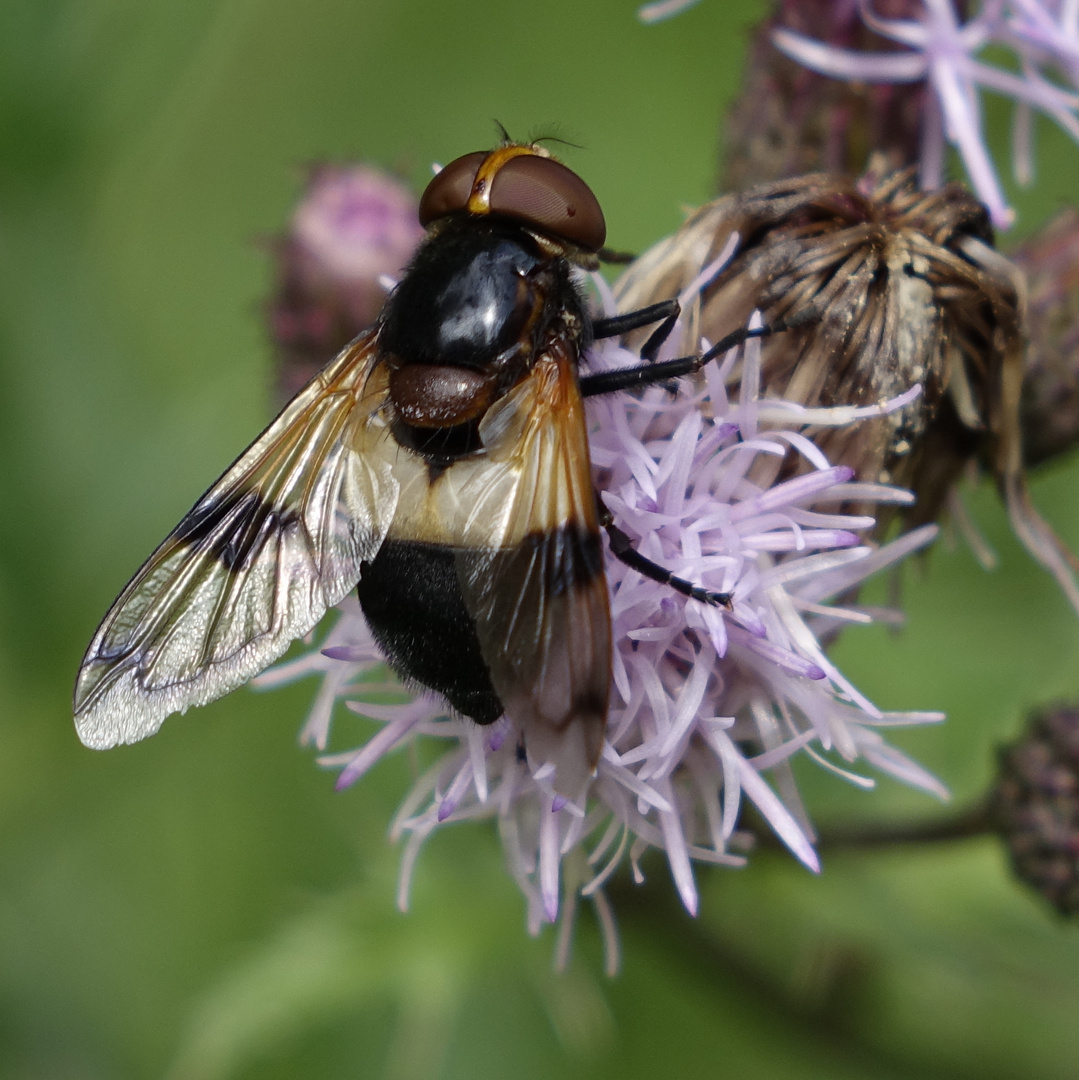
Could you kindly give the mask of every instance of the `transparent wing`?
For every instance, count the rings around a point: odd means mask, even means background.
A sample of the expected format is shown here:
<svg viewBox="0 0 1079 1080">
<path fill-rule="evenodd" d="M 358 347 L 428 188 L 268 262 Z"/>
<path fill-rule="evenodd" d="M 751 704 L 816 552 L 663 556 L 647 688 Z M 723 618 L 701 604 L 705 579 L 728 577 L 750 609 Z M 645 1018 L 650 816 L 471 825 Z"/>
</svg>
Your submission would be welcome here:
<svg viewBox="0 0 1079 1080">
<path fill-rule="evenodd" d="M 568 356 L 556 348 L 538 363 L 529 378 L 493 407 L 480 429 L 487 452 L 487 476 L 464 479 L 454 501 L 470 511 L 459 519 L 457 566 L 465 602 L 476 622 L 481 648 L 495 689 L 509 717 L 524 734 L 526 750 L 533 765 L 550 762 L 556 766 L 555 786 L 562 793 L 576 799 L 596 766 L 603 744 L 611 674 L 611 636 L 609 603 L 588 450 L 585 420 L 574 367 Z M 480 547 L 471 540 L 472 522 L 488 529 L 488 545 Z"/>
<path fill-rule="evenodd" d="M 82 663 L 75 689 L 75 721 L 82 742 L 97 749 L 137 741 L 155 732 L 167 715 L 213 700 L 236 688 L 282 654 L 292 640 L 307 633 L 359 580 L 361 562 L 377 552 L 393 518 L 398 488 L 388 461 L 390 442 L 379 410 L 385 398 L 385 374 L 374 365 L 378 333 L 371 331 L 358 339 L 308 385 L 194 506 L 127 585 L 97 631 Z"/>
</svg>

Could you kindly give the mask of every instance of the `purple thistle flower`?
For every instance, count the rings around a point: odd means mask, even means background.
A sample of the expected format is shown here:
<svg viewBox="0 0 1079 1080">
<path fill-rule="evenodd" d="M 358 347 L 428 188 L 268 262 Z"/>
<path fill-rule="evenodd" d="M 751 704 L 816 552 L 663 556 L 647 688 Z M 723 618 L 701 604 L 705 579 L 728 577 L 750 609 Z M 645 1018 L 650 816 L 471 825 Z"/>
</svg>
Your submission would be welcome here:
<svg viewBox="0 0 1079 1080">
<path fill-rule="evenodd" d="M 1079 141 L 1079 96 L 1055 83 L 1054 77 L 1066 78 L 1074 87 L 1079 58 L 1074 6 L 1048 0 L 987 0 L 977 15 L 962 21 L 953 0 L 922 0 L 921 18 L 888 19 L 878 16 L 869 0 L 859 0 L 858 9 L 867 28 L 906 47 L 902 52 L 861 52 L 847 49 L 782 28 L 775 31 L 772 38 L 779 50 L 813 70 L 840 79 L 877 83 L 911 83 L 925 81 L 934 92 L 923 120 L 920 177 L 923 188 L 938 188 L 943 180 L 945 141 L 955 146 L 963 160 L 972 185 L 998 227 L 1008 227 L 1015 216 L 1007 204 L 985 141 L 978 93 L 984 87 L 1016 102 L 1013 169 L 1021 183 L 1031 178 L 1031 109 L 1043 111 Z M 1008 47 L 1016 54 L 1021 69 L 1019 75 L 975 59 L 989 44 Z"/>
<path fill-rule="evenodd" d="M 942 720 L 937 713 L 882 713 L 835 668 L 820 645 L 847 624 L 900 617 L 832 598 L 849 597 L 867 577 L 929 543 L 937 530 L 928 525 L 879 548 L 861 540 L 875 519 L 846 512 L 846 506 L 910 502 L 907 491 L 857 480 L 848 467 L 833 467 L 799 431 L 806 425 L 847 425 L 900 408 L 920 392 L 918 386 L 880 406 L 812 409 L 759 397 L 760 342 L 750 341 L 673 395 L 662 388 L 590 399 L 591 451 L 597 486 L 614 518 L 641 553 L 708 589 L 733 593 L 731 612 L 696 603 L 610 559 L 607 565 L 615 646 L 612 699 L 604 749 L 588 791 L 577 804 L 556 793 L 549 764 L 532 773 L 505 718 L 488 728 L 451 715 L 443 702 L 426 692 L 411 696 L 389 679 L 355 600 L 347 601 L 321 649 L 260 676 L 263 687 L 316 671 L 324 680 L 301 738 L 325 750 L 336 700 L 382 725 L 366 744 L 319 760 L 340 771 L 339 788 L 353 783 L 387 754 L 422 735 L 446 741 L 446 750 L 415 782 L 391 826 L 393 838 L 407 838 L 397 902 L 406 908 L 413 866 L 424 840 L 441 825 L 482 818 L 497 821 L 511 871 L 528 901 L 530 929 L 563 918 L 559 950 L 568 949 L 568 926 L 580 896 L 593 900 L 607 939 L 609 967 L 617 966 L 617 945 L 603 884 L 625 859 L 641 881 L 640 858 L 649 847 L 662 848 L 685 908 L 697 913 L 693 861 L 740 866 L 747 839 L 737 828 L 746 799 L 804 866 L 819 869 L 812 828 L 798 796 L 789 760 L 801 752 L 864 788 L 875 782 L 855 770 L 866 765 L 939 796 L 947 794 L 937 780 L 884 741 L 881 728 Z M 585 358 L 589 370 L 626 366 L 640 359 L 613 342 L 603 342 Z M 755 465 L 798 458 L 802 470 L 761 486 Z M 743 372 L 737 401 L 728 400 L 724 382 L 739 361 Z M 681 298 L 688 317 L 696 319 L 698 281 Z M 606 312 L 614 311 L 610 291 L 598 276 L 594 280 Z"/>
<path fill-rule="evenodd" d="M 873 83 L 842 81 L 813 71 L 776 49 L 772 34 L 779 28 L 809 36 L 823 34 L 829 45 L 853 51 L 878 51 L 891 45 L 865 26 L 852 0 L 775 0 L 771 14 L 755 26 L 748 44 L 741 91 L 732 104 L 721 130 L 724 189 L 745 191 L 756 184 L 817 172 L 860 175 L 874 156 L 883 154 L 887 169 L 905 168 L 916 163 L 920 154 L 922 122 L 930 92 L 925 83 Z M 919 10 L 921 0 L 889 0 L 888 14 L 895 18 Z"/>
</svg>

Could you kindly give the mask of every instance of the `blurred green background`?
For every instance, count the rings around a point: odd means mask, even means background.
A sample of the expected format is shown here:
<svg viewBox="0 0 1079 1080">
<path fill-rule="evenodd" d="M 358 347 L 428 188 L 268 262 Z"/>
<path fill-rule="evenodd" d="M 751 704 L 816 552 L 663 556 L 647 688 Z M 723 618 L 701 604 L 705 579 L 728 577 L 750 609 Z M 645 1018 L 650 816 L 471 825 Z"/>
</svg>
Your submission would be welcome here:
<svg viewBox="0 0 1079 1080">
<path fill-rule="evenodd" d="M 309 161 L 369 158 L 424 181 L 429 163 L 490 144 L 496 117 L 513 132 L 555 131 L 587 148 L 564 153 L 605 205 L 612 244 L 640 250 L 713 190 L 720 116 L 737 87 L 747 30 L 764 4 L 714 0 L 654 29 L 637 24 L 633 0 L 533 4 L 339 0 L 11 0 L 0 8 L 0 481 L 5 520 L 0 527 L 0 1076 L 29 1080 L 126 1078 L 443 1077 L 1075 1077 L 1079 1063 L 1079 934 L 1012 883 L 995 843 L 829 858 L 817 879 L 783 856 L 762 853 L 745 872 L 700 868 L 704 913 L 695 925 L 677 908 L 662 860 L 651 860 L 645 887 L 620 889 L 623 974 L 608 981 L 591 913 L 582 911 L 570 971 L 552 973 L 553 932 L 531 940 L 491 828 L 470 828 L 438 837 L 422 854 L 408 916 L 393 906 L 398 857 L 384 833 L 408 780 L 404 761 L 389 761 L 344 795 L 294 741 L 314 688 L 306 683 L 264 697 L 245 690 L 169 724 L 150 742 L 102 754 L 83 749 L 73 733 L 68 695 L 84 645 L 126 577 L 269 416 L 271 377 L 262 313 L 271 278 L 264 240 L 282 229 Z M 847 673 L 884 708 L 946 709 L 948 724 L 895 737 L 951 786 L 960 805 L 986 782 L 997 742 L 1012 736 L 1027 705 L 1078 691 L 1079 620 L 1015 543 L 990 491 L 970 500 L 1002 563 L 992 575 L 944 544 L 907 576 L 908 629 L 851 631 L 837 650 Z M 869 794 L 804 769 L 808 805 L 819 822 L 931 813 L 935 804 L 888 781 Z M 1073 188 L 1079 151 L 1045 131 L 1038 194 L 1018 201 L 1023 227 L 1032 227 Z M 1079 546 L 1075 466 L 1038 477 L 1034 496 L 1061 532 Z"/>
</svg>

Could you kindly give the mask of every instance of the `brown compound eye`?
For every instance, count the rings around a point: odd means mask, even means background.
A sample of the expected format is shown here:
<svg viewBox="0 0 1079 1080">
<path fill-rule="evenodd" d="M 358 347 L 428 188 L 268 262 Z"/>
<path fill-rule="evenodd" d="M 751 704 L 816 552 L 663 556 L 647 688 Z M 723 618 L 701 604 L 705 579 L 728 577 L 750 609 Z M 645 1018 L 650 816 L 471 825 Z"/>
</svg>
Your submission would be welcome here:
<svg viewBox="0 0 1079 1080">
<path fill-rule="evenodd" d="M 458 158 L 449 163 L 430 181 L 421 198 L 419 208 L 419 222 L 425 227 L 432 221 L 467 207 L 474 182 L 481 165 L 490 154 L 485 151 L 477 151 Z"/>
<path fill-rule="evenodd" d="M 597 199 L 585 182 L 567 167 L 553 159 L 536 155 L 523 155 L 508 159 L 494 175 L 490 199 L 491 212 L 520 219 L 593 253 L 602 248 L 606 237 L 605 220 Z"/>
<path fill-rule="evenodd" d="M 488 153 L 474 152 L 452 161 L 429 184 L 420 202 L 420 222 L 425 226 L 440 217 L 465 209 L 476 215 L 492 213 L 516 219 L 592 253 L 600 250 L 606 238 L 605 220 L 597 199 L 585 182 L 564 165 L 524 144 L 509 144 Z"/>
</svg>

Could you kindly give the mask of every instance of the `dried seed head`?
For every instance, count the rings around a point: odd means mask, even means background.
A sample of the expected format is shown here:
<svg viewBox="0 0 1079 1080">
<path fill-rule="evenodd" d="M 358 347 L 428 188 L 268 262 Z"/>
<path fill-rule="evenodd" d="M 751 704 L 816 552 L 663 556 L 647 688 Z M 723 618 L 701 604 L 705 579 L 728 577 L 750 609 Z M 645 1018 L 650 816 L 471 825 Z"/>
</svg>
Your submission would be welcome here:
<svg viewBox="0 0 1079 1080">
<path fill-rule="evenodd" d="M 851 466 L 863 480 L 899 483 L 914 490 L 918 501 L 905 520 L 908 527 L 936 519 L 952 483 L 972 456 L 980 456 L 1001 480 L 1018 468 L 1018 386 L 1021 373 L 1021 284 L 1011 265 L 991 248 L 992 235 L 983 206 L 957 184 L 932 192 L 918 191 L 910 173 L 870 173 L 857 182 L 839 176 L 815 175 L 772 184 L 714 202 L 693 214 L 677 234 L 646 253 L 628 274 L 618 299 L 624 310 L 678 292 L 738 233 L 737 253 L 704 291 L 697 324 L 691 318 L 683 349 L 692 352 L 700 334 L 714 341 L 742 324 L 757 307 L 768 325 L 795 322 L 794 328 L 766 339 L 761 356 L 764 393 L 808 406 L 869 405 L 893 398 L 919 383 L 923 394 L 897 413 L 847 429 L 818 429 L 811 435 L 832 461 Z"/>
<path fill-rule="evenodd" d="M 1000 751 L 998 780 L 993 794 L 993 811 L 996 824 L 1007 845 L 1015 874 L 1047 899 L 1064 916 L 1079 914 L 1079 708 L 1059 703 L 1032 715 L 1025 737 Z"/>
</svg>

